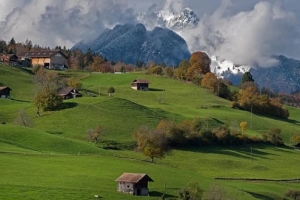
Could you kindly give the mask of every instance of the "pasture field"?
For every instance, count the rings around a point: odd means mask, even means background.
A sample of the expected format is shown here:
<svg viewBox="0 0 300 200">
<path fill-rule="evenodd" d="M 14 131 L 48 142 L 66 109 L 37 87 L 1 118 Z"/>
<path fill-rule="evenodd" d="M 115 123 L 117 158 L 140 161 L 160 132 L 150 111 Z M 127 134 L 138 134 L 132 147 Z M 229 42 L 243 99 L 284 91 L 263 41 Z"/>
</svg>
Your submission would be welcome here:
<svg viewBox="0 0 300 200">
<path fill-rule="evenodd" d="M 229 101 L 219 98 L 202 88 L 194 85 L 165 77 L 150 75 L 140 72 L 121 74 L 103 74 L 80 72 L 61 72 L 65 77 L 75 76 L 81 78 L 83 85 L 81 89 L 84 97 L 66 100 L 63 107 L 56 111 L 41 112 L 41 118 L 35 117 L 36 109 L 31 102 L 33 97 L 34 87 L 32 80 L 33 75 L 23 70 L 6 66 L 0 66 L 0 82 L 12 88 L 12 100 L 0 99 L 0 124 L 0 138 L 0 199 L 95 199 L 94 195 L 98 195 L 103 199 L 161 199 L 161 195 L 165 193 L 168 198 L 177 197 L 179 189 L 186 186 L 189 181 L 196 180 L 204 191 L 211 187 L 217 186 L 228 192 L 229 199 L 282 199 L 288 189 L 300 189 L 300 183 L 249 181 L 233 181 L 215 180 L 215 178 L 254 178 L 277 179 L 300 179 L 299 165 L 300 161 L 300 152 L 289 146 L 291 136 L 296 134 L 300 135 L 300 109 L 289 107 L 290 116 L 288 120 L 277 119 L 253 114 L 243 111 L 232 109 Z M 143 125 L 155 127 L 162 118 L 179 122 L 185 119 L 192 119 L 196 117 L 204 120 L 209 117 L 207 126 L 214 127 L 224 123 L 238 128 L 241 121 L 247 121 L 248 125 L 247 134 L 258 135 L 265 132 L 271 128 L 280 128 L 287 147 L 281 147 L 262 145 L 252 145 L 233 147 L 211 147 L 180 149 L 174 150 L 162 160 L 157 159 L 152 163 L 140 153 L 132 150 L 134 145 L 132 134 L 136 129 Z M 155 180 L 149 187 L 151 192 L 149 197 L 135 197 L 117 192 L 117 185 L 114 180 L 124 172 L 146 173 Z M 98 125 L 103 126 L 105 131 L 99 143 L 95 145 L 86 139 L 86 131 Z M 13 125 L 20 109 L 24 110 L 29 116 L 32 121 L 32 127 L 24 127 Z M 130 88 L 130 82 L 137 78 L 151 81 L 149 91 L 135 91 Z M 103 149 L 110 143 L 118 144 L 119 150 L 107 150 Z M 106 92 L 111 85 L 117 90 L 110 98 Z M 91 98 L 86 92 L 94 94 Z"/>
</svg>

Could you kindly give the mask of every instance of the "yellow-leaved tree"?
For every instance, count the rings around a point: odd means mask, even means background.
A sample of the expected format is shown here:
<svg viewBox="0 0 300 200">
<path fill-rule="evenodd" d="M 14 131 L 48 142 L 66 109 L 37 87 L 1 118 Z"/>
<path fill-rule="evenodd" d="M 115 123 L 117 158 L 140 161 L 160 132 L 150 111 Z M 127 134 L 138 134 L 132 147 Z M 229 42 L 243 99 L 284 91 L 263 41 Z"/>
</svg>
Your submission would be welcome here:
<svg viewBox="0 0 300 200">
<path fill-rule="evenodd" d="M 217 76 L 213 73 L 209 72 L 205 74 L 201 82 L 201 86 L 206 88 L 212 92 L 213 92 L 213 93 L 217 91 L 218 81 Z"/>
<path fill-rule="evenodd" d="M 133 135 L 136 141 L 137 145 L 137 150 L 140 151 L 146 156 L 150 157 L 152 164 L 155 158 L 163 158 L 165 155 L 169 150 L 167 138 L 164 132 L 157 130 L 152 129 L 146 126 L 143 126 L 138 129 Z"/>
<path fill-rule="evenodd" d="M 247 122 L 243 121 L 240 123 L 240 127 L 242 131 L 242 133 L 246 132 L 247 128 Z"/>
</svg>

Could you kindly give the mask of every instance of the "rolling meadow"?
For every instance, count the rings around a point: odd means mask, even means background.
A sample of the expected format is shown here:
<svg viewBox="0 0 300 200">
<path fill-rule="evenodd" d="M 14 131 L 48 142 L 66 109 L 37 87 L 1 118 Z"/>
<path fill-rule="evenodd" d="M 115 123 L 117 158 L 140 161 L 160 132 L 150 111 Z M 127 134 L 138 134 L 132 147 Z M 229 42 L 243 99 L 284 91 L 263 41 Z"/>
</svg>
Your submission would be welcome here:
<svg viewBox="0 0 300 200">
<path fill-rule="evenodd" d="M 169 199 L 176 198 L 180 189 L 186 187 L 189 182 L 197 181 L 204 192 L 216 189 L 228 199 L 241 199 L 245 200 L 262 199 L 283 199 L 285 192 L 290 189 L 299 190 L 300 182 L 275 181 L 221 180 L 215 178 L 245 178 L 279 180 L 284 179 L 300 179 L 300 151 L 291 146 L 290 138 L 294 135 L 300 135 L 300 109 L 292 107 L 288 107 L 290 115 L 289 119 L 285 120 L 250 113 L 242 110 L 232 109 L 229 101 L 217 97 L 205 89 L 192 84 L 161 76 L 148 75 L 143 72 L 136 72 L 120 74 L 112 74 L 66 71 L 58 72 L 64 77 L 79 77 L 83 85 L 79 91 L 84 95 L 80 98 L 64 100 L 63 106 L 58 110 L 41 112 L 41 117 L 36 116 L 37 109 L 32 103 L 34 92 L 33 75 L 30 70 L 8 66 L 0 65 L 0 83 L 11 88 L 11 99 L 0 99 L 0 199 L 95 199 L 94 195 L 98 195 L 102 199 L 160 199 L 163 194 Z M 248 122 L 247 135 L 260 135 L 272 128 L 280 128 L 282 137 L 286 145 L 281 147 L 262 144 L 232 146 L 216 146 L 181 148 L 174 149 L 162 159 L 155 159 L 153 164 L 149 158 L 134 150 L 135 142 L 132 135 L 140 126 L 156 127 L 161 119 L 165 119 L 177 122 L 197 118 L 207 121 L 207 128 L 212 128 L 224 124 L 238 128 L 241 121 Z M 146 197 L 133 196 L 117 192 L 117 184 L 115 180 L 124 172 L 148 174 L 154 181 L 149 184 L 150 196 Z M 104 134 L 96 144 L 87 140 L 86 130 L 100 125 L 104 128 Z M 145 79 L 150 81 L 149 91 L 136 91 L 130 88 L 130 83 L 135 79 Z M 20 110 L 26 112 L 32 122 L 32 126 L 26 127 L 14 124 Z M 110 97 L 107 92 L 109 87 L 115 87 L 115 93 Z"/>
</svg>

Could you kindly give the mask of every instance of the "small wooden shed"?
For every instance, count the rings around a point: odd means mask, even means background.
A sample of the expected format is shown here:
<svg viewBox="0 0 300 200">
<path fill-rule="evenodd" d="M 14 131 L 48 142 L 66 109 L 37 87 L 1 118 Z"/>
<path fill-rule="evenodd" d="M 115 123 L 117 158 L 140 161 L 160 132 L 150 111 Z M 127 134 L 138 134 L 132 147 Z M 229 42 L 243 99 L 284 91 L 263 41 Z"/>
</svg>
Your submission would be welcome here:
<svg viewBox="0 0 300 200">
<path fill-rule="evenodd" d="M 149 84 L 150 82 L 148 80 L 136 79 L 133 81 L 132 80 L 131 87 L 132 89 L 137 90 L 142 90 L 147 91 L 149 88 Z"/>
<path fill-rule="evenodd" d="M 0 98 L 10 98 L 10 94 L 11 88 L 10 88 L 7 86 L 0 86 Z"/>
<path fill-rule="evenodd" d="M 123 173 L 120 177 L 115 180 L 116 181 L 118 182 L 118 191 L 121 192 L 127 193 L 132 195 L 143 196 L 147 196 L 149 193 L 148 187 L 148 183 L 149 181 L 153 182 L 153 181 L 147 174 L 129 173 Z"/>
<path fill-rule="evenodd" d="M 71 87 L 67 87 L 63 88 L 58 89 L 58 91 L 57 91 L 59 95 L 63 97 L 63 99 L 67 99 L 79 97 L 82 97 L 82 94 L 78 92 L 79 91 L 75 88 Z"/>
</svg>

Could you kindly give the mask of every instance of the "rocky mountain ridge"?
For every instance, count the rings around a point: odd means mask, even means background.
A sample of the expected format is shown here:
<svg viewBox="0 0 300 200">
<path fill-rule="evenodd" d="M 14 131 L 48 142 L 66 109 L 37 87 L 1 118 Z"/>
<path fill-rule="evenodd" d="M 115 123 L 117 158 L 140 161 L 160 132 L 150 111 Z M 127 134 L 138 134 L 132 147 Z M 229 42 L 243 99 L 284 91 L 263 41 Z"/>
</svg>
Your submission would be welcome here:
<svg viewBox="0 0 300 200">
<path fill-rule="evenodd" d="M 146 62 L 153 61 L 156 63 L 164 63 L 170 66 L 176 66 L 184 59 L 189 59 L 190 55 L 187 45 L 184 39 L 174 32 L 165 28 L 156 27 L 151 31 L 147 31 L 143 24 L 139 24 L 135 25 L 131 24 L 126 24 L 124 25 L 117 25 L 112 29 L 108 29 L 99 35 L 100 36 L 93 41 L 89 42 L 81 42 L 75 45 L 72 49 L 80 49 L 85 53 L 89 47 L 93 53 L 97 53 L 111 61 L 119 61 L 121 60 L 125 62 L 134 64 L 138 61 Z"/>
<path fill-rule="evenodd" d="M 150 27 L 157 26 L 161 27 L 168 28 L 178 33 L 184 29 L 189 27 L 193 27 L 198 25 L 200 19 L 199 18 L 194 12 L 192 9 L 188 8 L 184 8 L 181 12 L 177 13 L 174 12 L 169 10 L 154 11 L 146 13 L 141 13 L 137 16 L 137 20 L 142 23 L 146 24 Z"/>
</svg>

